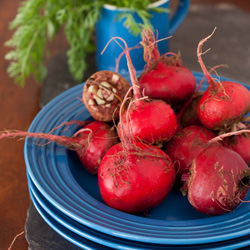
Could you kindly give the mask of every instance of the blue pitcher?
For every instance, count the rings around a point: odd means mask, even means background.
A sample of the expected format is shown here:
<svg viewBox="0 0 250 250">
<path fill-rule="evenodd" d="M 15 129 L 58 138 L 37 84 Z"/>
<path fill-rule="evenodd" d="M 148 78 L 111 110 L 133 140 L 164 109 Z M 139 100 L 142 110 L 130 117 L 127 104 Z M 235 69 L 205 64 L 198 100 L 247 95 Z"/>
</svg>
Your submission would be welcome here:
<svg viewBox="0 0 250 250">
<path fill-rule="evenodd" d="M 141 40 L 141 35 L 133 36 L 123 24 L 123 20 L 117 20 L 117 15 L 122 12 L 130 10 L 123 8 L 117 8 L 114 6 L 106 4 L 103 8 L 101 13 L 101 17 L 97 23 L 96 28 L 96 56 L 97 70 L 108 70 L 115 71 L 116 67 L 116 60 L 122 52 L 122 50 L 113 40 L 109 45 L 103 54 L 100 54 L 108 42 L 113 37 L 118 36 L 124 39 L 127 43 L 129 48 L 131 48 L 138 45 Z M 150 21 L 158 35 L 158 39 L 166 38 L 174 33 L 187 15 L 189 7 L 189 0 L 180 0 L 179 5 L 175 13 L 172 16 L 171 13 L 161 12 L 161 13 L 150 11 L 151 17 Z M 143 48 L 138 48 L 130 51 L 131 58 L 136 71 L 143 70 L 145 63 L 143 57 Z M 125 56 L 123 56 L 120 61 L 119 66 L 119 74 L 125 74 L 128 72 L 127 64 Z M 158 47 L 161 54 L 169 51 L 169 41 L 167 39 L 158 43 Z M 149 6 L 165 8 L 169 9 L 170 0 L 160 0 Z M 143 23 L 136 14 L 132 16 L 139 22 Z"/>
</svg>

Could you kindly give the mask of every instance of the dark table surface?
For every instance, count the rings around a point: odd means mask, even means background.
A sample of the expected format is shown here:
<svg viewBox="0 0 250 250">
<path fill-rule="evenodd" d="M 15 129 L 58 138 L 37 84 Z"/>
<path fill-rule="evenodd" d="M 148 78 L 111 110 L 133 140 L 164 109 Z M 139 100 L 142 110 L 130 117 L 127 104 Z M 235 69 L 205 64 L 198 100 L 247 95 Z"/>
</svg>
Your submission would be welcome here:
<svg viewBox="0 0 250 250">
<path fill-rule="evenodd" d="M 250 60 L 250 34 L 249 30 L 250 16 L 250 1 L 204 1 L 192 0 L 190 13 L 185 22 L 176 33 L 171 42 L 171 51 L 181 50 L 185 65 L 191 69 L 197 71 L 201 71 L 196 61 L 195 52 L 196 47 L 199 40 L 211 32 L 214 26 L 218 27 L 216 33 L 206 46 L 213 48 L 204 58 L 208 66 L 212 66 L 224 63 L 228 64 L 229 69 L 222 69 L 218 70 L 219 75 L 227 76 L 249 84 L 250 74 L 249 68 Z M 13 79 L 9 78 L 6 72 L 8 64 L 4 59 L 7 49 L 3 45 L 10 37 L 11 33 L 8 29 L 8 25 L 15 15 L 20 1 L 14 0 L 10 1 L 2 0 L 0 12 L 0 40 L 2 45 L 1 49 L 0 66 L 1 73 L 0 98 L 1 105 L 0 112 L 1 117 L 0 122 L 0 130 L 7 129 L 21 129 L 26 130 L 34 117 L 41 108 L 40 103 L 44 104 L 57 93 L 51 91 L 51 97 L 44 93 L 50 86 L 51 78 L 47 80 L 48 87 L 45 83 L 42 89 L 31 77 L 27 82 L 27 84 L 23 89 L 13 84 Z M 25 170 L 25 165 L 23 157 L 23 142 L 9 141 L 5 140 L 0 142 L 0 167 L 1 171 L 0 180 L 0 250 L 8 249 L 11 242 L 15 236 L 24 230 L 27 217 L 27 212 L 31 209 Z M 63 51 L 67 48 L 67 44 L 61 32 L 54 42 L 49 45 L 51 52 L 51 58 L 48 65 L 53 70 L 54 70 L 52 61 L 61 56 L 59 67 L 63 67 Z M 22 235 L 17 238 L 11 250 L 21 250 L 28 249 L 28 245 L 25 237 Z M 30 248 L 33 250 L 37 249 L 42 250 L 48 249 L 45 245 L 38 247 L 37 239 L 32 239 L 32 234 L 29 234 Z M 223 5 L 217 6 L 217 2 L 233 3 L 238 5 L 242 9 L 237 9 Z M 67 83 L 62 90 L 71 85 L 71 80 L 67 78 Z M 197 8 L 196 3 L 201 3 L 205 6 Z M 216 6 L 217 17 L 211 18 L 211 14 L 216 14 L 215 9 Z M 28 223 L 32 223 L 33 219 L 29 217 Z M 227 24 L 222 22 L 227 17 Z M 212 4 L 212 10 L 207 4 Z M 204 26 L 199 25 L 203 22 Z"/>
</svg>

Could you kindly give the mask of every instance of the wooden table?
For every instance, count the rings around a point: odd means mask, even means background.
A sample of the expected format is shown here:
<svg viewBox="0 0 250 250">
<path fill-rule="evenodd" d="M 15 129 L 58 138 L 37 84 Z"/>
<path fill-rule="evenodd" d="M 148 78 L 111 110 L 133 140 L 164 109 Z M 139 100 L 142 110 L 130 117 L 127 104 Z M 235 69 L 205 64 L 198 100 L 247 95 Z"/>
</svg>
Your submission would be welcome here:
<svg viewBox="0 0 250 250">
<path fill-rule="evenodd" d="M 27 210 L 29 206 L 30 202 L 27 185 L 24 159 L 23 154 L 23 141 L 11 140 L 2 140 L 0 143 L 0 230 L 0 250 L 7 250 L 15 236 L 24 231 Z M 12 33 L 8 28 L 9 22 L 13 19 L 17 12 L 20 1 L 16 0 L 1 0 L 0 5 L 0 41 L 1 45 L 0 58 L 0 130 L 11 129 L 17 129 L 26 130 L 37 113 L 40 109 L 39 104 L 41 89 L 41 85 L 35 83 L 34 79 L 30 78 L 24 88 L 15 85 L 13 79 L 9 78 L 7 72 L 8 63 L 3 59 L 8 49 L 3 45 L 10 37 Z M 243 9 L 250 11 L 250 1 L 246 0 L 241 0 L 237 1 L 231 0 L 191 0 L 191 4 L 199 3 L 208 4 L 214 4 L 223 2 L 236 4 Z M 60 32 L 56 39 L 49 46 L 51 50 L 51 57 L 67 47 L 67 43 L 64 39 L 62 32 Z M 11 249 L 14 250 L 26 250 L 28 246 L 23 233 L 15 242 Z"/>
</svg>

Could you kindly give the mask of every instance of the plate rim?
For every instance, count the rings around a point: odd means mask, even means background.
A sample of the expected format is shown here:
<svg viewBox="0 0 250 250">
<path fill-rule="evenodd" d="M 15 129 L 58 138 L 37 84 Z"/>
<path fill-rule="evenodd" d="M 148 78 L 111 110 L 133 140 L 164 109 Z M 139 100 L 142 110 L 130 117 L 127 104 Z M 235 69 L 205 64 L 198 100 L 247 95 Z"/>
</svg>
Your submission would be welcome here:
<svg viewBox="0 0 250 250">
<path fill-rule="evenodd" d="M 51 101 L 43 107 L 43 108 L 37 115 L 33 121 L 30 126 L 29 131 L 32 130 L 32 126 L 36 121 L 41 114 L 49 108 L 54 105 L 55 105 L 58 100 L 66 95 L 74 94 L 77 89 L 78 91 L 78 88 L 82 88 L 84 83 L 75 86 L 70 89 L 63 92 L 63 93 L 56 97 Z M 31 166 L 29 166 L 28 148 L 29 139 L 26 139 L 25 142 L 25 150 L 24 148 L 26 167 L 27 165 L 27 170 L 29 173 L 33 182 L 34 182 L 40 192 L 44 195 L 48 197 L 48 200 L 53 201 L 53 197 L 52 197 L 48 194 L 46 192 L 30 171 L 31 170 Z M 138 240 L 137 238 L 135 239 L 134 235 L 128 234 L 124 235 L 124 232 L 121 233 L 119 230 L 118 232 L 113 232 L 114 236 L 129 238 L 132 240 Z M 139 240 L 144 241 L 148 241 L 154 243 L 156 239 L 157 243 L 159 243 L 159 238 L 152 239 L 148 239 L 142 236 Z M 217 239 L 217 241 L 221 240 L 220 237 L 214 237 L 216 238 L 211 237 L 210 240 L 206 238 L 207 239 L 203 238 L 204 242 L 211 242 L 211 240 L 216 241 Z M 225 236 L 225 234 L 223 238 L 225 241 L 225 237 L 229 237 L 227 238 L 230 239 L 233 237 L 237 237 L 239 236 L 239 232 L 238 232 L 233 236 L 232 235 Z M 203 77 L 203 73 L 199 72 L 193 72 L 196 78 L 197 77 Z M 133 215 L 128 215 L 126 214 L 125 218 L 134 219 Z M 104 230 L 106 234 L 107 233 L 106 228 L 100 227 L 99 226 L 98 230 Z M 60 204 L 55 203 L 56 207 L 63 210 L 60 206 Z M 199 219 L 199 221 L 202 220 L 210 220 L 211 222 L 211 218 L 205 218 L 203 219 Z M 92 226 L 96 230 L 97 228 L 93 225 L 87 223 L 87 225 L 91 227 Z M 118 211 L 118 216 L 124 214 L 123 212 Z M 166 240 L 167 239 L 162 239 L 162 244 L 165 244 Z M 190 244 L 192 244 L 197 241 L 193 240 L 190 240 Z M 228 80 L 232 80 L 232 79 L 221 77 L 224 81 L 224 79 Z M 155 223 L 155 220 L 146 218 L 145 221 L 153 220 Z M 189 240 L 185 239 L 184 240 L 186 245 Z M 111 214 L 115 210 L 111 208 L 108 209 L 111 209 Z M 198 242 L 201 243 L 201 239 L 199 238 Z M 175 244 L 176 239 L 171 244 Z M 249 88 L 250 87 L 244 84 L 243 85 Z M 169 244 L 169 240 L 167 243 Z M 80 222 L 82 222 L 81 219 Z M 76 219 L 78 218 L 73 218 Z M 249 234 L 249 229 L 248 232 Z"/>
</svg>

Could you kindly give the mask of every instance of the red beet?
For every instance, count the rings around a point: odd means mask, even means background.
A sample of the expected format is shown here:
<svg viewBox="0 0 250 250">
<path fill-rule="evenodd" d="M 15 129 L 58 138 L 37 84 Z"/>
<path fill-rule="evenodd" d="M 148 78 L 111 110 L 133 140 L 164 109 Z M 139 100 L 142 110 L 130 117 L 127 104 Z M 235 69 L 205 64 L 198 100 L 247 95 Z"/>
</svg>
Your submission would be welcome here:
<svg viewBox="0 0 250 250">
<path fill-rule="evenodd" d="M 223 141 L 223 145 L 231 149 L 241 155 L 241 157 L 245 160 L 248 165 L 250 165 L 250 134 L 243 134 L 241 135 L 233 136 L 229 138 L 227 138 Z"/>
<path fill-rule="evenodd" d="M 93 174 L 97 174 L 98 168 L 101 161 L 108 149 L 115 144 L 118 143 L 118 137 L 115 131 L 111 129 L 109 125 L 103 122 L 96 121 L 89 124 L 84 127 L 83 131 L 77 134 L 77 139 L 79 140 L 79 144 L 84 145 L 80 149 L 76 151 L 79 157 L 82 164 L 89 172 Z"/>
<path fill-rule="evenodd" d="M 104 155 L 110 147 L 118 142 L 117 135 L 115 131 L 111 129 L 109 125 L 103 122 L 95 121 L 91 122 L 81 129 L 76 132 L 72 137 L 61 136 L 57 135 L 43 133 L 39 133 L 20 131 L 6 131 L 0 135 L 0 139 L 12 137 L 12 138 L 27 137 L 39 138 L 47 140 L 52 143 L 52 141 L 64 146 L 69 149 L 77 152 L 79 158 L 86 170 L 93 174 L 96 174 L 100 163 Z"/>
<path fill-rule="evenodd" d="M 158 50 L 154 35 L 152 31 L 148 30 L 143 30 L 143 39 L 142 44 L 144 47 L 144 57 L 147 64 L 145 69 L 141 75 L 139 79 L 139 84 L 144 93 L 151 98 L 156 99 L 162 99 L 166 101 L 172 105 L 182 104 L 191 97 L 195 89 L 196 85 L 196 80 L 194 76 L 191 71 L 187 68 L 183 66 L 179 55 L 173 55 L 170 57 L 166 55 L 161 56 Z"/>
<path fill-rule="evenodd" d="M 131 133 L 131 136 L 137 140 L 152 144 L 156 144 L 170 140 L 175 133 L 177 128 L 177 123 L 176 116 L 172 108 L 167 104 L 161 100 L 154 100 L 147 99 L 143 100 L 139 100 L 135 101 L 133 105 L 127 109 L 123 116 L 124 132 L 127 136 Z M 118 129 L 120 129 L 120 121 Z M 119 130 L 118 134 L 122 134 Z"/>
<path fill-rule="evenodd" d="M 166 145 L 164 150 L 170 157 L 173 160 L 178 181 L 183 174 L 188 172 L 194 158 L 203 150 L 209 140 L 210 141 L 216 135 L 209 130 L 201 126 L 193 125 L 185 128 L 177 132 L 167 145 Z"/>
<path fill-rule="evenodd" d="M 166 196 L 173 185 L 175 177 L 175 171 L 171 159 L 162 150 L 155 146 L 151 145 L 147 145 L 140 142 L 131 143 L 128 149 L 124 148 L 124 142 L 112 146 L 106 154 L 101 162 L 98 172 L 98 181 L 100 192 L 105 203 L 114 208 L 130 213 L 143 212 L 159 204 Z"/>
<path fill-rule="evenodd" d="M 239 154 L 217 143 L 215 144 L 211 144 L 200 153 L 195 159 L 192 164 L 190 177 L 188 181 L 188 200 L 194 208 L 203 213 L 211 215 L 220 215 L 234 210 L 242 201 L 246 196 L 250 186 L 250 169 L 246 163 Z"/>
<path fill-rule="evenodd" d="M 128 81 L 120 75 L 116 73 L 109 71 L 98 71 L 91 75 L 87 80 L 84 86 L 83 90 L 82 99 L 86 107 L 94 119 L 99 121 L 103 121 L 107 122 L 115 120 L 119 117 L 119 107 L 130 86 Z"/>
<path fill-rule="evenodd" d="M 213 33 L 207 37 L 200 41 L 198 46 L 197 51 L 198 60 L 203 71 L 207 79 L 209 84 L 208 88 L 205 92 L 200 101 L 198 105 L 198 116 L 200 120 L 203 125 L 210 129 L 217 130 L 230 130 L 234 123 L 237 123 L 243 116 L 249 112 L 250 108 L 250 93 L 247 88 L 240 84 L 232 81 L 228 81 L 216 82 L 211 76 L 207 70 L 205 66 L 201 57 L 202 53 L 201 49 L 204 43 L 211 37 Z"/>
<path fill-rule="evenodd" d="M 202 125 L 198 117 L 197 111 L 197 107 L 202 95 L 203 95 L 203 92 L 199 92 L 195 94 L 189 104 L 188 102 L 184 104 L 183 109 L 182 109 L 178 112 L 177 117 L 182 127 L 185 127 L 193 125 L 197 125 L 201 126 Z M 187 103 L 187 106 L 184 106 L 186 105 Z"/>
<path fill-rule="evenodd" d="M 232 132 L 222 134 L 214 138 L 213 140 L 218 141 L 222 140 L 222 145 L 231 149 L 239 154 L 245 160 L 248 165 L 250 165 L 250 149 L 249 151 L 250 145 L 250 131 L 242 122 L 240 125 L 243 128 L 239 130 Z"/>
<path fill-rule="evenodd" d="M 125 45 L 124 53 L 126 54 L 131 79 L 134 98 L 124 112 L 124 105 L 130 92 L 128 91 L 121 105 L 120 110 L 119 132 L 121 143 L 117 144 L 110 148 L 102 160 L 98 170 L 98 182 L 101 195 L 106 204 L 114 208 L 122 211 L 131 213 L 144 212 L 160 203 L 166 196 L 173 185 L 175 178 L 175 170 L 172 161 L 168 155 L 156 146 L 145 144 L 138 140 L 147 140 L 150 142 L 155 142 L 165 137 L 166 133 L 163 128 L 167 129 L 169 120 L 163 112 L 169 112 L 169 105 L 160 100 L 146 100 L 141 98 L 141 94 L 137 85 L 136 73 L 131 61 L 129 50 L 125 41 L 118 37 L 112 38 L 120 45 L 117 41 L 122 41 Z M 170 128 L 171 132 L 175 131 L 177 123 L 174 115 L 174 123 L 169 124 L 174 128 Z M 165 119 L 161 119 L 162 115 Z M 157 125 L 161 122 L 163 124 Z"/>
<path fill-rule="evenodd" d="M 176 116 L 171 106 L 162 100 L 153 100 L 142 96 L 140 87 L 139 88 L 135 70 L 132 63 L 127 45 L 125 41 L 119 37 L 115 37 L 111 40 L 115 40 L 118 44 L 118 41 L 122 41 L 125 46 L 124 50 L 127 60 L 128 67 L 133 88 L 134 97 L 121 117 L 118 125 L 119 135 L 121 134 L 121 122 L 123 127 L 122 129 L 124 134 L 128 137 L 132 137 L 134 139 L 149 143 L 160 143 L 163 141 L 167 141 L 173 136 L 176 131 L 177 127 L 177 121 Z"/>
</svg>

